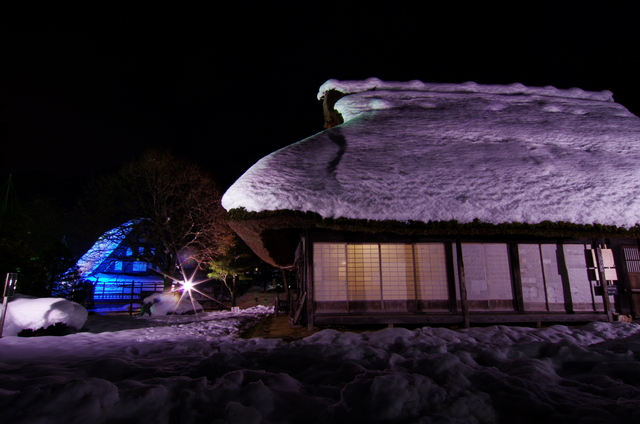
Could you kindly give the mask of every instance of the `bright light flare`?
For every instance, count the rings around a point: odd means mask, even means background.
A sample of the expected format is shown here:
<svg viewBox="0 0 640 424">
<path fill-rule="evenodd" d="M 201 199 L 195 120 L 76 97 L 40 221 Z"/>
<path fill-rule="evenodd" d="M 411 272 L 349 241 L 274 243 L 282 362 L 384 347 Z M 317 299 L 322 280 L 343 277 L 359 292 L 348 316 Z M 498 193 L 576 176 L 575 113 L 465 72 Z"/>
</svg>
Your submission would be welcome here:
<svg viewBox="0 0 640 424">
<path fill-rule="evenodd" d="M 221 303 L 196 288 L 197 285 L 211 280 L 213 278 L 209 278 L 198 281 L 194 281 L 195 275 L 198 269 L 194 269 L 190 277 L 182 280 L 179 280 L 173 277 L 163 273 L 161 274 L 173 280 L 179 286 L 172 289 L 173 292 L 181 292 L 179 300 L 174 309 L 174 313 L 182 299 L 187 295 L 191 302 L 195 317 L 198 317 L 194 301 L 192 292 L 195 292 L 215 302 Z M 181 273 L 184 278 L 186 274 L 184 269 L 181 265 Z"/>
</svg>

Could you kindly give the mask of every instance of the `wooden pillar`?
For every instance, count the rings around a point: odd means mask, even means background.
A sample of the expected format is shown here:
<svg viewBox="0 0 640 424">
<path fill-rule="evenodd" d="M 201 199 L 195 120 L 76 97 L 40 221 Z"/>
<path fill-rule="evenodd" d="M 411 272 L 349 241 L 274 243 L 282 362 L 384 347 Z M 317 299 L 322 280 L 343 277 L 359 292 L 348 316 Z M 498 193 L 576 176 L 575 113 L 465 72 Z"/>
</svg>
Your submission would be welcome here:
<svg viewBox="0 0 640 424">
<path fill-rule="evenodd" d="M 449 311 L 452 313 L 458 313 L 457 296 L 458 290 L 456 287 L 456 272 L 453 248 L 455 244 L 451 242 L 445 242 L 445 252 L 447 275 L 447 285 L 449 297 Z"/>
<path fill-rule="evenodd" d="M 629 282 L 629 301 L 631 304 L 631 311 L 633 318 L 640 316 L 640 308 L 636 306 L 636 296 L 640 296 L 635 290 L 636 285 L 635 284 L 635 280 L 631 283 L 631 277 L 629 274 L 629 270 L 628 266 L 629 262 L 627 262 L 627 254 L 624 255 L 625 268 L 627 271 L 627 279 Z M 640 238 L 636 238 L 636 243 L 638 247 L 638 251 L 640 254 Z"/>
<path fill-rule="evenodd" d="M 603 257 L 602 250 L 600 241 L 594 241 L 594 245 L 596 256 L 599 278 L 602 289 L 602 293 L 604 308 L 609 322 L 613 322 L 613 318 L 608 291 L 608 283 L 606 277 Z"/>
<path fill-rule="evenodd" d="M 291 310 L 291 297 L 288 285 L 287 277 L 286 276 L 286 272 L 284 268 L 281 268 L 281 275 L 282 273 L 283 282 L 285 290 L 286 306 L 287 310 L 287 314 L 290 314 Z"/>
<path fill-rule="evenodd" d="M 133 305 L 135 290 L 135 281 L 131 281 L 131 289 L 130 300 L 129 315 L 132 316 L 133 312 Z"/>
<path fill-rule="evenodd" d="M 564 248 L 563 244 L 560 240 L 557 244 L 557 248 L 556 250 L 558 266 L 560 273 L 562 281 L 564 298 L 565 305 L 565 309 L 567 313 L 574 313 L 573 307 L 573 303 L 569 278 L 569 274 L 566 262 Z"/>
<path fill-rule="evenodd" d="M 461 298 L 461 307 L 463 318 L 463 328 L 470 328 L 470 323 L 468 306 L 467 299 L 467 292 L 465 275 L 462 248 L 460 240 L 456 240 L 456 248 L 457 262 L 459 282 Z"/>
<path fill-rule="evenodd" d="M 618 244 L 615 249 L 613 245 L 610 246 L 614 255 L 614 261 L 617 270 L 623 272 L 618 272 L 618 279 L 617 283 L 619 290 L 618 296 L 620 303 L 620 313 L 625 315 L 630 314 L 634 317 L 636 316 L 636 309 L 633 301 L 628 269 L 624 247 L 630 247 Z"/>
<path fill-rule="evenodd" d="M 544 263 L 544 256 L 543 251 L 542 244 L 539 244 L 538 247 L 540 262 L 542 274 L 544 292 L 545 294 L 545 307 L 546 311 L 550 311 L 550 307 L 548 295 L 547 278 L 546 271 Z"/>
<path fill-rule="evenodd" d="M 306 302 L 307 318 L 307 328 L 309 331 L 313 331 L 314 325 L 314 319 L 313 298 L 312 294 L 313 292 L 313 276 L 311 267 L 312 261 L 311 255 L 313 254 L 309 237 L 308 230 L 306 230 L 305 235 L 302 239 L 303 247 L 305 286 L 305 291 L 301 298 L 301 302 Z"/>
<path fill-rule="evenodd" d="M 383 287 L 382 268 L 382 259 L 381 244 L 377 242 L 378 252 L 378 271 L 380 286 L 380 294 L 379 292 L 380 300 L 380 307 L 382 311 L 385 311 L 384 291 Z"/>
<path fill-rule="evenodd" d="M 514 296 L 515 310 L 522 314 L 525 311 L 521 276 L 519 254 L 518 245 L 515 243 L 508 243 L 509 253 L 509 260 L 512 279 L 512 285 Z"/>
</svg>

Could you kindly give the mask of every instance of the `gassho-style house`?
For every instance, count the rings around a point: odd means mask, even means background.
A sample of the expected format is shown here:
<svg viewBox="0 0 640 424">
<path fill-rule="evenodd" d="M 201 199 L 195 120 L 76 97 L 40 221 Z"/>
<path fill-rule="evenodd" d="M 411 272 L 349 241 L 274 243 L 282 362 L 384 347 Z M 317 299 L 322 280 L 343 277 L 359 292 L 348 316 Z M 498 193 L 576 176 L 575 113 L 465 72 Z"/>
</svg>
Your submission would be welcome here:
<svg viewBox="0 0 640 424">
<path fill-rule="evenodd" d="M 263 260 L 281 268 L 297 267 L 299 292 L 294 307 L 309 325 L 370 323 L 411 324 L 537 323 L 625 319 L 640 316 L 640 119 L 613 101 L 612 93 L 520 85 L 436 84 L 419 82 L 384 82 L 374 78 L 362 81 L 327 81 L 320 89 L 327 129 L 261 159 L 230 187 L 221 201 L 229 213 L 231 226 Z"/>
<path fill-rule="evenodd" d="M 143 238 L 139 228 L 145 221 L 137 219 L 127 222 L 104 233 L 96 242 L 78 261 L 76 265 L 81 276 L 93 284 L 93 299 L 97 307 L 105 305 L 123 305 L 141 302 L 145 297 L 157 292 L 162 292 L 164 285 L 163 277 L 151 263 L 144 261 L 145 254 L 154 251 L 155 247 Z"/>
</svg>

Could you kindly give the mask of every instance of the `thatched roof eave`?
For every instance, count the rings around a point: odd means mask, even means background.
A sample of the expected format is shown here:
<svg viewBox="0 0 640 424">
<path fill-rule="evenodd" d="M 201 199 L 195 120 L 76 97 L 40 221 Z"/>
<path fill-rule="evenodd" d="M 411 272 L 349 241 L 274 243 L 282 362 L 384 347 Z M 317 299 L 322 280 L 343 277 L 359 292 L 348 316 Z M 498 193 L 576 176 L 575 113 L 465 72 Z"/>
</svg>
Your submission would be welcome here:
<svg viewBox="0 0 640 424">
<path fill-rule="evenodd" d="M 590 225 L 546 221 L 538 223 L 520 223 L 516 222 L 497 224 L 487 223 L 477 220 L 467 223 L 462 223 L 455 221 L 440 221 L 430 222 L 412 221 L 404 222 L 389 220 L 382 221 L 341 218 L 322 218 L 318 213 L 287 210 L 280 210 L 256 212 L 248 212 L 243 207 L 229 211 L 229 224 L 262 259 L 277 267 L 289 267 L 294 265 L 295 253 L 301 231 L 309 229 L 322 229 L 334 231 L 395 234 L 399 235 L 452 238 L 477 237 L 569 238 L 573 239 L 596 238 L 640 238 L 640 224 L 628 229 L 594 223 Z"/>
</svg>

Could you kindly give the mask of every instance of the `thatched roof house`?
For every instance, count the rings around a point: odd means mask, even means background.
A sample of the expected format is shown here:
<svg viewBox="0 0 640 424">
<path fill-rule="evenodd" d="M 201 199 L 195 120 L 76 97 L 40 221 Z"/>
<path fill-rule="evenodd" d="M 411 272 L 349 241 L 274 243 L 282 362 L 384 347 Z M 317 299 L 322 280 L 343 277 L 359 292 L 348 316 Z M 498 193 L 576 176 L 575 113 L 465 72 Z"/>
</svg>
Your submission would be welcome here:
<svg viewBox="0 0 640 424">
<path fill-rule="evenodd" d="M 588 92 L 578 89 L 534 88 L 521 85 L 431 84 L 416 81 L 400 83 L 370 79 L 363 81 L 326 81 L 318 96 L 323 99 L 328 129 L 273 153 L 256 163 L 223 195 L 223 206 L 231 212 L 232 226 L 264 260 L 278 266 L 293 266 L 300 238 L 307 232 L 308 255 L 313 255 L 312 244 L 341 239 L 345 245 L 376 241 L 380 259 L 382 243 L 410 243 L 414 251 L 420 243 L 443 243 L 444 256 L 454 256 L 448 244 L 456 242 L 470 259 L 475 245 L 500 250 L 509 272 L 523 274 L 514 265 L 521 244 L 579 244 L 581 252 L 587 247 L 608 247 L 613 242 L 595 239 L 619 239 L 635 251 L 640 230 L 640 119 L 614 101 L 610 92 Z M 445 258 L 448 310 L 455 312 L 461 292 L 456 260 Z M 516 304 L 511 310 L 524 313 L 521 275 L 510 277 L 511 294 L 502 296 Z M 344 280 L 346 306 L 342 313 L 350 312 L 349 277 Z M 318 268 L 318 258 L 309 257 L 309 272 Z M 599 304 L 590 288 L 594 313 Z M 546 299 L 536 299 L 549 307 L 548 289 Z M 381 307 L 384 311 L 384 289 L 381 289 Z M 491 281 L 486 272 L 479 281 Z M 483 262 L 492 255 L 485 250 Z M 628 260 L 621 256 L 616 264 Z M 582 268 L 588 268 L 588 256 Z"/>
<path fill-rule="evenodd" d="M 154 270 L 153 264 L 144 261 L 142 257 L 145 250 L 155 250 L 154 246 L 140 237 L 140 227 L 145 220 L 135 219 L 127 222 L 104 233 L 96 242 L 78 261 L 76 265 L 82 278 L 92 283 L 94 294 L 94 301 L 98 304 L 106 304 L 115 307 L 119 304 L 128 304 L 139 301 L 153 292 L 162 292 L 164 284 L 163 276 Z"/>
</svg>

